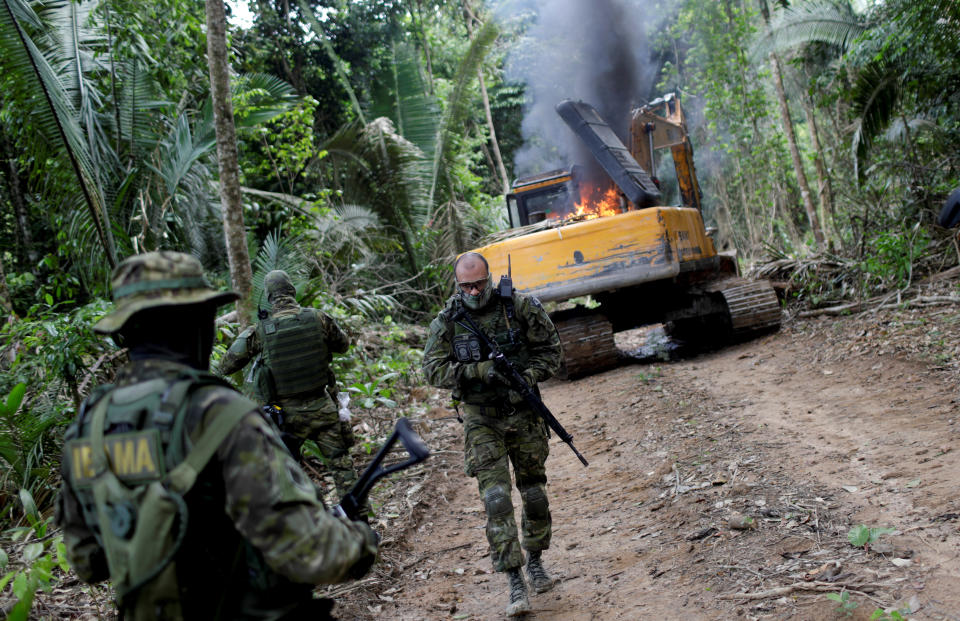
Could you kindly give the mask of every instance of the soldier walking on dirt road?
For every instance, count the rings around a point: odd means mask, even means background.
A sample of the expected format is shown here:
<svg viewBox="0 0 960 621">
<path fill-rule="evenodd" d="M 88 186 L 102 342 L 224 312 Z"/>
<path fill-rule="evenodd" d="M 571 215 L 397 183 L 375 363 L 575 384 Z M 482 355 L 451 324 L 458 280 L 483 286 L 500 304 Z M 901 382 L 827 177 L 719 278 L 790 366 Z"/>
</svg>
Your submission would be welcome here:
<svg viewBox="0 0 960 621">
<path fill-rule="evenodd" d="M 264 288 L 271 306 L 270 314 L 240 334 L 220 361 L 219 370 L 224 375 L 234 373 L 260 355 L 259 367 L 255 369 L 257 396 L 262 405 L 277 405 L 282 419 L 281 431 L 296 440 L 287 444 L 298 458 L 302 441 L 309 438 L 315 441 L 334 481 L 338 497 L 346 494 L 358 477 L 348 452 L 355 442 L 350 422 L 339 418 L 335 377 L 331 368 L 332 354 L 346 352 L 349 346 L 349 339 L 333 319 L 319 310 L 301 307 L 295 299 L 296 291 L 286 271 L 273 270 L 264 277 Z"/>
<path fill-rule="evenodd" d="M 526 583 L 520 568 L 524 563 L 511 496 L 511 480 L 508 462 L 512 464 L 522 503 L 522 548 L 527 551 L 526 572 L 536 593 L 546 592 L 556 584 L 542 566 L 541 553 L 549 547 L 551 536 L 551 516 L 547 497 L 545 462 L 549 452 L 545 424 L 509 386 L 508 382 L 495 368 L 479 338 L 451 318 L 462 307 L 500 348 L 532 387 L 558 372 L 562 357 L 561 344 L 551 321 L 537 299 L 516 293 L 504 299 L 493 285 L 486 258 L 473 252 L 462 255 L 453 266 L 458 290 L 431 324 L 424 351 L 423 372 L 433 386 L 452 389 L 453 399 L 462 402 L 465 443 L 465 470 L 468 476 L 476 477 L 487 516 L 486 532 L 495 571 L 507 573 L 509 584 L 508 616 L 515 616 L 530 611 Z"/>
</svg>

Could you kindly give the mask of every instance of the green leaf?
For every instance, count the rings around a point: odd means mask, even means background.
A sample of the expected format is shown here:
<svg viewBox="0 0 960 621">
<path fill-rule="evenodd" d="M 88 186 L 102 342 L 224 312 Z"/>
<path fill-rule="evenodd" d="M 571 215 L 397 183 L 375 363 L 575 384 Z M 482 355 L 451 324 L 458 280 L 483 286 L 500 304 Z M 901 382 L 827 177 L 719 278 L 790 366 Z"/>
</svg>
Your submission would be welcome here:
<svg viewBox="0 0 960 621">
<path fill-rule="evenodd" d="M 28 562 L 32 562 L 38 558 L 43 554 L 44 548 L 43 544 L 39 542 L 36 542 L 26 545 L 23 552 L 24 559 Z"/>
<path fill-rule="evenodd" d="M 8 616 L 6 621 L 26 621 L 28 618 L 29 612 L 32 606 L 35 591 L 29 590 L 14 607 Z"/>
<path fill-rule="evenodd" d="M 826 597 L 831 600 L 842 604 L 843 600 L 839 593 L 828 593 L 827 592 Z"/>
<path fill-rule="evenodd" d="M 35 521 L 39 521 L 40 517 L 37 506 L 29 490 L 25 488 L 21 488 L 19 491 L 19 497 L 23 507 L 24 513 Z"/>
<path fill-rule="evenodd" d="M 14 576 L 16 572 L 9 572 L 0 579 L 0 591 L 2 591 Z"/>
<path fill-rule="evenodd" d="M 872 543 L 878 540 L 881 536 L 887 534 L 891 534 L 897 530 L 893 528 L 870 528 L 869 531 L 869 543 Z"/>
<path fill-rule="evenodd" d="M 0 547 L 0 570 L 5 569 L 8 564 L 9 560 L 8 553 Z M 2 590 L 2 586 L 0 586 L 0 590 Z"/>
<path fill-rule="evenodd" d="M 870 542 L 870 529 L 866 526 L 862 524 L 852 528 L 848 533 L 848 540 L 854 547 L 861 547 Z"/>
<path fill-rule="evenodd" d="M 6 405 L 6 415 L 11 416 L 16 413 L 20 406 L 25 395 L 26 385 L 25 383 L 19 383 L 12 389 L 7 398 Z"/>
<path fill-rule="evenodd" d="M 56 541 L 55 547 L 56 549 L 57 563 L 61 570 L 65 573 L 69 572 L 70 568 L 66 553 L 66 547 L 61 536 Z"/>
<path fill-rule="evenodd" d="M 28 591 L 27 576 L 25 572 L 18 572 L 13 581 L 12 589 L 14 594 L 17 599 L 22 599 L 26 595 Z"/>
</svg>

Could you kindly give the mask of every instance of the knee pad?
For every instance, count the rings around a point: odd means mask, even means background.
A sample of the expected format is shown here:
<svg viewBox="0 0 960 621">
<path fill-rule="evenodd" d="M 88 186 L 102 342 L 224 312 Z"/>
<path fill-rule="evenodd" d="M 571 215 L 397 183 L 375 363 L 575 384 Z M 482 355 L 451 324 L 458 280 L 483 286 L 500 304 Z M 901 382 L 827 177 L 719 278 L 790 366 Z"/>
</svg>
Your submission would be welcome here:
<svg viewBox="0 0 960 621">
<path fill-rule="evenodd" d="M 513 513 L 513 508 L 508 489 L 505 489 L 502 485 L 496 484 L 484 491 L 484 502 L 485 508 L 488 518 L 495 518 L 504 517 Z"/>
<path fill-rule="evenodd" d="M 550 515 L 548 502 L 545 490 L 542 486 L 528 487 L 520 492 L 524 501 L 524 508 L 527 518 L 533 520 L 544 520 L 548 519 Z"/>
</svg>

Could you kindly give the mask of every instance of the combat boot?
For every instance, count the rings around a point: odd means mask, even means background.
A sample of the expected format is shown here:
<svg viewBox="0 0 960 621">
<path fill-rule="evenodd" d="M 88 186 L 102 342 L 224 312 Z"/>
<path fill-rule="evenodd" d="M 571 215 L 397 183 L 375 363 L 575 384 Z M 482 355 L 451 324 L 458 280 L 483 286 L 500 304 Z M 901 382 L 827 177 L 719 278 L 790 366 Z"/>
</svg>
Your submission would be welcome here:
<svg viewBox="0 0 960 621">
<path fill-rule="evenodd" d="M 530 606 L 528 597 L 526 584 L 520 568 L 514 568 L 507 571 L 510 591 L 509 596 L 509 603 L 506 609 L 507 616 L 512 617 L 521 615 L 530 611 Z"/>
<path fill-rule="evenodd" d="M 529 551 L 526 569 L 528 575 L 531 583 L 536 593 L 543 593 L 552 589 L 556 585 L 556 580 L 550 576 L 545 570 L 542 564 L 541 555 L 542 551 Z"/>
</svg>

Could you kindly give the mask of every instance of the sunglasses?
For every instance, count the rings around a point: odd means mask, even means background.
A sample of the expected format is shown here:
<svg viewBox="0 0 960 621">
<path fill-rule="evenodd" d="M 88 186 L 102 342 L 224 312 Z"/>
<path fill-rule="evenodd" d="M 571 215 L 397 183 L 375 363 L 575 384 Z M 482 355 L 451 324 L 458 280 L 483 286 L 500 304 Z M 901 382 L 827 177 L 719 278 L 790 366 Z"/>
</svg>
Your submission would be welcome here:
<svg viewBox="0 0 960 621">
<path fill-rule="evenodd" d="M 486 277 L 479 280 L 468 282 L 458 282 L 457 284 L 464 292 L 468 292 L 475 289 L 479 291 L 483 291 L 487 283 L 488 278 Z"/>
</svg>

